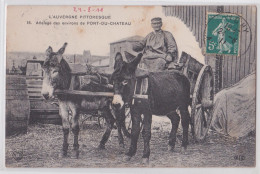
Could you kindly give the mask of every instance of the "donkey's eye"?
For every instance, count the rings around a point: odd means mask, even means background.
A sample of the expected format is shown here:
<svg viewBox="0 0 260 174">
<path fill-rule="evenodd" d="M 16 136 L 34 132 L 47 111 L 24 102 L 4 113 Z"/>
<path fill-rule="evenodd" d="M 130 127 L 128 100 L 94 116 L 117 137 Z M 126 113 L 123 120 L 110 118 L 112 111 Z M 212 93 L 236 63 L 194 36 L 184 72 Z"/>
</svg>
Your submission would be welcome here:
<svg viewBox="0 0 260 174">
<path fill-rule="evenodd" d="M 128 82 L 129 81 L 125 80 L 121 82 L 124 87 Z"/>
<path fill-rule="evenodd" d="M 57 70 L 53 70 L 52 75 L 53 76 L 54 76 L 58 75 L 58 71 Z"/>
</svg>

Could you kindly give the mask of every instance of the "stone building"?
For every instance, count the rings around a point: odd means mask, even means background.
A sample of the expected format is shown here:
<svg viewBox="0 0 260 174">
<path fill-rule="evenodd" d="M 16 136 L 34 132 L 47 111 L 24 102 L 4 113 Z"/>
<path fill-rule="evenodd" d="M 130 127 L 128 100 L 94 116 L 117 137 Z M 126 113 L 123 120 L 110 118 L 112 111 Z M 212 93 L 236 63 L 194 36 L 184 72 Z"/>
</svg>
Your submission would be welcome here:
<svg viewBox="0 0 260 174">
<path fill-rule="evenodd" d="M 110 59 L 109 66 L 112 67 L 114 66 L 114 59 L 117 53 L 120 52 L 123 56 L 123 58 L 126 62 L 127 60 L 125 56 L 124 51 L 131 50 L 132 50 L 132 44 L 140 41 L 144 38 L 140 36 L 135 35 L 137 36 L 135 36 L 124 38 L 120 40 L 110 43 Z"/>
</svg>

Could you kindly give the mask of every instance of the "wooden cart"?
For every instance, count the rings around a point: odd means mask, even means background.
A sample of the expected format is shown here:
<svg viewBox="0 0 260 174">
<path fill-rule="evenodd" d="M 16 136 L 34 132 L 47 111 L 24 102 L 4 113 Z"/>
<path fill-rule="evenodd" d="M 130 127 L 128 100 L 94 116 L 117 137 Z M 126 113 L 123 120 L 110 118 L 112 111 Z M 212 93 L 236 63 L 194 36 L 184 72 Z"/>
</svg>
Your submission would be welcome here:
<svg viewBox="0 0 260 174">
<path fill-rule="evenodd" d="M 204 65 L 199 62 L 188 54 L 183 52 L 180 59 L 179 64 L 183 64 L 182 71 L 188 78 L 190 80 L 191 88 L 190 92 L 191 92 L 192 103 L 191 108 L 191 123 L 192 133 L 194 138 L 198 143 L 204 140 L 210 127 L 211 122 L 212 118 L 214 95 L 214 78 L 212 68 L 208 65 Z"/>
<path fill-rule="evenodd" d="M 87 71 L 89 70 L 87 70 L 89 67 L 79 64 L 70 64 L 71 72 L 71 84 L 69 89 L 67 90 L 56 90 L 55 93 L 57 95 L 70 95 L 84 97 L 97 97 L 95 98 L 101 97 L 105 97 L 112 98 L 114 94 L 113 92 L 101 92 L 103 91 L 98 92 L 86 91 L 74 90 L 73 87 L 74 82 L 76 77 L 83 76 L 90 76 Z M 100 128 L 102 128 L 106 125 L 105 120 L 102 112 L 98 110 L 90 110 L 88 111 L 80 112 L 80 117 L 79 119 L 80 125 L 85 125 L 83 124 L 87 122 L 90 123 L 97 123 Z M 108 73 L 105 69 L 101 69 L 97 67 L 94 69 L 98 72 L 99 76 L 101 74 L 112 74 L 112 70 L 111 69 Z M 107 88 L 112 88 L 111 86 Z M 102 86 L 106 86 L 108 85 L 104 85 Z"/>
</svg>

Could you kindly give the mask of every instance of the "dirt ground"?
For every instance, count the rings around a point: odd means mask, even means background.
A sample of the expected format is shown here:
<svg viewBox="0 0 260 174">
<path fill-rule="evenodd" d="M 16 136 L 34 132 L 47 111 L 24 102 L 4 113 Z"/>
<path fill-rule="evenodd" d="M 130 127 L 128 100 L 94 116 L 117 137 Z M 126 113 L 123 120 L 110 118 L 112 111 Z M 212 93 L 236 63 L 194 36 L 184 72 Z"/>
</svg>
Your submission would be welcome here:
<svg viewBox="0 0 260 174">
<path fill-rule="evenodd" d="M 186 154 L 180 153 L 181 137 L 181 129 L 178 130 L 177 141 L 175 152 L 171 152 L 167 151 L 167 146 L 170 127 L 170 121 L 165 117 L 158 117 L 154 116 L 153 119 L 151 145 L 151 149 L 150 162 L 148 166 L 141 165 L 141 161 L 143 146 L 142 136 L 139 138 L 137 154 L 128 162 L 123 162 L 124 153 L 127 151 L 130 141 L 129 139 L 125 138 L 126 148 L 124 151 L 120 150 L 117 138 L 117 130 L 112 130 L 112 135 L 106 145 L 106 150 L 101 150 L 97 149 L 100 140 L 105 129 L 100 129 L 97 124 L 93 123 L 90 124 L 86 123 L 81 127 L 81 131 L 79 136 L 80 150 L 80 155 L 79 159 L 70 159 L 70 154 L 72 146 L 72 136 L 70 136 L 69 157 L 61 159 L 57 157 L 62 146 L 63 136 L 62 127 L 58 125 L 44 125 L 42 124 L 30 125 L 27 134 L 6 138 L 6 167 L 41 167 L 45 168 L 56 167 L 78 167 L 83 168 L 94 167 L 251 167 L 255 166 L 255 133 L 240 139 L 233 138 L 219 134 L 210 130 L 207 139 L 202 143 L 195 143 L 190 136 L 190 143 Z"/>
</svg>

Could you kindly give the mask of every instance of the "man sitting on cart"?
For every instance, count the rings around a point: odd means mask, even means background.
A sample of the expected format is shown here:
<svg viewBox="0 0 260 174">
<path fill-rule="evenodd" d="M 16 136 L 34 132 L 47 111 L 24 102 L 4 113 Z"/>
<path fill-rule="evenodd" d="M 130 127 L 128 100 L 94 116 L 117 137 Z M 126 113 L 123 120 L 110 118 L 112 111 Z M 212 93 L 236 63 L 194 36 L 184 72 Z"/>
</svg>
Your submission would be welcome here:
<svg viewBox="0 0 260 174">
<path fill-rule="evenodd" d="M 151 25 L 154 30 L 154 31 L 150 33 L 141 41 L 133 45 L 133 50 L 137 52 L 143 51 L 143 56 L 142 61 L 145 67 L 144 68 L 149 70 L 150 71 L 161 71 L 167 69 L 169 64 L 172 62 L 177 62 L 178 58 L 178 50 L 177 45 L 173 36 L 170 32 L 161 29 L 162 25 L 162 20 L 160 17 L 156 17 L 151 19 Z"/>
</svg>

